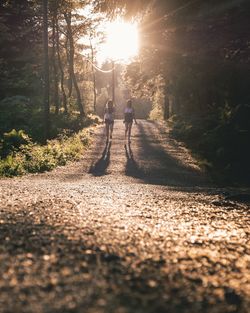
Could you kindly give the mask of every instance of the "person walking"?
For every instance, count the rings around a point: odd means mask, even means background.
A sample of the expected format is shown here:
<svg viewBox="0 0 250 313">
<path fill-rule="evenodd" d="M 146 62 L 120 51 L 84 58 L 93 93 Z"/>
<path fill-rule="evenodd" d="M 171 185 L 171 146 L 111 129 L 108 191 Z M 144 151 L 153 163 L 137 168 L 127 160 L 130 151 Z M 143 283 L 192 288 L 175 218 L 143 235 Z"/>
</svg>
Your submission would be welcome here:
<svg viewBox="0 0 250 313">
<path fill-rule="evenodd" d="M 128 138 L 128 142 L 130 145 L 131 141 L 131 131 L 133 122 L 134 120 L 136 125 L 137 123 L 137 121 L 136 121 L 134 109 L 132 105 L 132 101 L 130 98 L 127 102 L 126 107 L 124 111 L 124 115 L 125 131 L 125 142 Z"/>
<path fill-rule="evenodd" d="M 110 142 L 108 141 L 111 140 L 112 140 L 112 136 L 114 123 L 114 115 L 115 109 L 112 100 L 108 100 L 105 107 L 104 114 L 104 121 L 106 128 L 106 143 Z"/>
</svg>

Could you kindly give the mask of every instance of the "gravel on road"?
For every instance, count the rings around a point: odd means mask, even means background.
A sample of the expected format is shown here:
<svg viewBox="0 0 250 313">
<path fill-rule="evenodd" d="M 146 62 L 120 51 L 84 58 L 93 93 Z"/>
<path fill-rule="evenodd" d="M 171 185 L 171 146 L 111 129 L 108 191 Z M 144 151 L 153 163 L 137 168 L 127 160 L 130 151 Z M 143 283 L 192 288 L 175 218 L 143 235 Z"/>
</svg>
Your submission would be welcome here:
<svg viewBox="0 0 250 313">
<path fill-rule="evenodd" d="M 102 126 L 97 128 L 92 146 L 80 161 L 47 173 L 0 180 L 0 313 L 30 313 L 165 313 L 200 312 L 247 313 L 250 305 L 250 251 L 249 238 L 250 232 L 249 203 L 226 200 L 225 196 L 233 190 L 215 188 L 184 146 L 170 137 L 168 128 L 162 124 L 140 120 L 137 126 L 133 126 L 132 144 L 124 146 L 124 126 L 119 119 L 115 124 L 113 142 L 105 146 L 104 130 Z"/>
</svg>

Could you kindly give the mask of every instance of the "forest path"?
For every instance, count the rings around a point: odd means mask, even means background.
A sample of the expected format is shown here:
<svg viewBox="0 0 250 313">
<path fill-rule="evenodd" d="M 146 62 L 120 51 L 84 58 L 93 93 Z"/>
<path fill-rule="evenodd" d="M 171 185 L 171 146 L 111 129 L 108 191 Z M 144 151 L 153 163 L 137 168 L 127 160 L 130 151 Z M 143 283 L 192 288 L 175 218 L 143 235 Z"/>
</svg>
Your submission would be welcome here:
<svg viewBox="0 0 250 313">
<path fill-rule="evenodd" d="M 124 147 L 124 124 L 116 120 L 112 144 L 106 148 L 103 127 L 97 128 L 93 145 L 80 161 L 41 175 L 30 175 L 20 178 L 0 180 L 0 312 L 56 312 L 113 313 L 218 312 L 247 312 L 250 302 L 250 286 L 249 205 L 219 200 L 223 191 L 213 187 L 185 148 L 169 136 L 167 127 L 160 124 L 142 120 L 133 128 L 132 145 Z"/>
<path fill-rule="evenodd" d="M 124 135 L 124 125 L 121 120 L 116 120 L 114 127 L 113 137 L 112 141 L 106 146 L 105 137 L 105 128 L 100 126 L 95 135 L 95 142 L 91 149 L 85 153 L 83 161 L 71 166 L 59 168 L 52 173 L 46 174 L 50 178 L 74 182 L 96 178 L 94 184 L 103 181 L 109 182 L 112 179 L 114 183 L 126 183 L 134 182 L 161 185 L 176 187 L 207 187 L 211 185 L 199 167 L 186 148 L 169 136 L 169 129 L 162 124 L 143 120 L 139 120 L 137 125 L 133 125 L 131 145 L 125 144 Z"/>
</svg>

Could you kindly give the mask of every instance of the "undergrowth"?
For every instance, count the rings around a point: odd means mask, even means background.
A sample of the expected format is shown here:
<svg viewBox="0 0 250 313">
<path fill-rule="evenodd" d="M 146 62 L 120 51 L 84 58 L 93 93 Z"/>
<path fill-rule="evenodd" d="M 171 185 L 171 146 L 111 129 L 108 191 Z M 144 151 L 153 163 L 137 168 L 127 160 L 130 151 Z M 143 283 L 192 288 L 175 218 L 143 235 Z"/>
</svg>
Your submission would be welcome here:
<svg viewBox="0 0 250 313">
<path fill-rule="evenodd" d="M 223 185 L 227 184 L 234 185 L 250 185 L 250 159 L 249 136 L 250 133 L 249 124 L 247 120 L 248 112 L 243 114 L 239 111 L 243 108 L 237 108 L 237 110 L 233 111 L 225 118 L 217 115 L 213 116 L 201 117 L 173 116 L 169 123 L 172 125 L 172 135 L 176 138 L 184 142 L 198 160 L 202 166 L 204 166 L 211 175 L 215 182 Z"/>
<path fill-rule="evenodd" d="M 3 138 L 0 143 L 0 176 L 11 177 L 21 175 L 28 173 L 39 173 L 52 170 L 57 166 L 65 165 L 69 161 L 74 161 L 80 159 L 84 151 L 89 145 L 91 141 L 90 133 L 92 128 L 88 127 L 74 134 L 62 133 L 55 139 L 47 141 L 47 145 L 41 145 L 32 141 L 30 137 L 22 130 L 16 131 L 14 128 L 10 133 L 5 133 Z"/>
</svg>

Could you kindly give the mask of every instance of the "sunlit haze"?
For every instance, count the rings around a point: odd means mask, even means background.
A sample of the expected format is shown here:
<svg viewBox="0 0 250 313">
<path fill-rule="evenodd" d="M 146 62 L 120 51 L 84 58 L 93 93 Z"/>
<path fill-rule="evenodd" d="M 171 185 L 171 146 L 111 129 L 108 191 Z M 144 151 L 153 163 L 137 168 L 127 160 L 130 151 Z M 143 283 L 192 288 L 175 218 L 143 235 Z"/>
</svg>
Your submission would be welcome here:
<svg viewBox="0 0 250 313">
<path fill-rule="evenodd" d="M 138 29 L 136 23 L 126 23 L 122 21 L 118 20 L 106 24 L 105 28 L 106 38 L 106 42 L 102 45 L 100 50 L 98 56 L 99 61 L 102 62 L 108 59 L 115 60 L 123 61 L 127 61 L 131 58 L 137 55 L 139 43 L 138 42 Z"/>
</svg>

